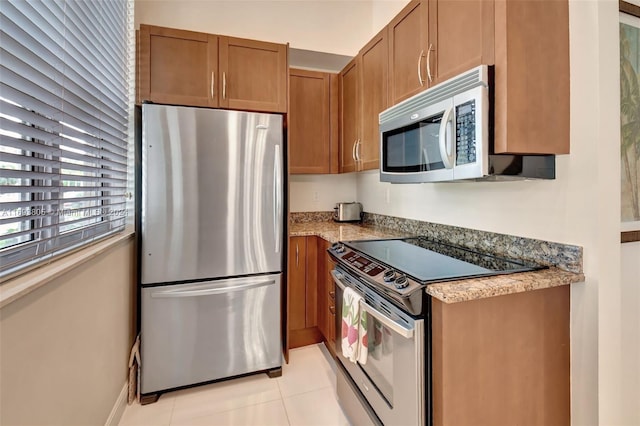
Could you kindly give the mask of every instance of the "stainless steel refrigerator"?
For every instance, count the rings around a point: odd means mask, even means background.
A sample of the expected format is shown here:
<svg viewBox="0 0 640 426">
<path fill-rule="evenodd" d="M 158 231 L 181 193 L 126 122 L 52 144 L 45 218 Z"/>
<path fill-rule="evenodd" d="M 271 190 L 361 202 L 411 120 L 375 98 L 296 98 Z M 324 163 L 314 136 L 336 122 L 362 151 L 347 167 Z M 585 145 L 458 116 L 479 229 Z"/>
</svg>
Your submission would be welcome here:
<svg viewBox="0 0 640 426">
<path fill-rule="evenodd" d="M 162 391 L 268 369 L 277 374 L 282 363 L 280 312 L 283 259 L 283 124 L 281 115 L 145 104 L 142 108 L 140 277 L 141 293 L 141 393 L 152 401 Z"/>
</svg>

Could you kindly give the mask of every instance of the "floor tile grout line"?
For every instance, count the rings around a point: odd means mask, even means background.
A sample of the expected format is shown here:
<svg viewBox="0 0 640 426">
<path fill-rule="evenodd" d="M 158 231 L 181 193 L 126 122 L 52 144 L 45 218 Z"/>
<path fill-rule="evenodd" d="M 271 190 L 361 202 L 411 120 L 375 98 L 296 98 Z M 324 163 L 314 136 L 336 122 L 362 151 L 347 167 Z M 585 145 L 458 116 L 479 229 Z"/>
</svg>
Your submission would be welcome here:
<svg viewBox="0 0 640 426">
<path fill-rule="evenodd" d="M 231 411 L 237 410 L 257 405 L 264 404 L 277 401 L 282 399 L 282 396 L 276 378 L 276 386 L 278 390 L 278 397 L 268 398 L 262 401 L 244 404 L 231 408 L 213 411 L 206 414 L 199 415 L 192 418 L 194 419 Z M 174 419 L 175 409 L 175 405 L 178 399 L 174 397 L 175 401 L 172 410 L 171 421 L 172 423 Z M 186 396 L 187 400 L 191 396 Z M 190 420 L 189 418 L 185 420 Z"/>
<path fill-rule="evenodd" d="M 257 406 L 272 403 L 279 401 L 282 403 L 286 415 L 286 407 L 284 407 L 284 402 L 280 399 L 272 399 L 274 400 L 265 401 L 240 407 L 238 407 L 226 410 L 218 411 L 214 413 L 211 413 L 191 418 L 184 420 L 187 422 L 202 418 L 218 415 L 224 413 L 245 409 L 249 407 Z M 174 426 L 172 420 L 168 426 Z M 290 424 L 289 420 L 287 415 L 287 422 Z"/>
<path fill-rule="evenodd" d="M 278 388 L 278 389 L 280 396 L 280 400 L 286 416 L 288 425 L 291 426 L 291 422 L 287 408 L 284 402 L 284 395 L 282 394 L 282 390 L 280 384 L 280 378 L 277 378 L 276 381 Z"/>
<path fill-rule="evenodd" d="M 313 392 L 316 392 L 322 390 L 328 389 L 333 390 L 333 385 L 328 385 L 330 386 L 325 386 L 318 388 L 290 395 L 285 397 L 283 394 L 283 400 L 285 399 L 289 399 L 303 395 Z"/>
</svg>

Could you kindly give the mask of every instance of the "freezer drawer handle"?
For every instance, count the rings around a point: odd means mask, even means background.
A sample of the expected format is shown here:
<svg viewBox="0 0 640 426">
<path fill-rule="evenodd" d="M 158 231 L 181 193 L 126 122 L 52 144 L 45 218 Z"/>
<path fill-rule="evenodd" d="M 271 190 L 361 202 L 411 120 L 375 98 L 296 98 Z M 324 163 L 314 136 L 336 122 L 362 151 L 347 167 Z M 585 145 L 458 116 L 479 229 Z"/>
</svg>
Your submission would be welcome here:
<svg viewBox="0 0 640 426">
<path fill-rule="evenodd" d="M 194 297 L 219 294 L 252 289 L 275 284 L 275 280 L 269 280 L 265 281 L 261 281 L 249 283 L 243 285 L 223 287 L 218 287 L 194 290 L 168 290 L 152 292 L 151 295 L 152 298 L 169 298 L 190 297 Z"/>
</svg>

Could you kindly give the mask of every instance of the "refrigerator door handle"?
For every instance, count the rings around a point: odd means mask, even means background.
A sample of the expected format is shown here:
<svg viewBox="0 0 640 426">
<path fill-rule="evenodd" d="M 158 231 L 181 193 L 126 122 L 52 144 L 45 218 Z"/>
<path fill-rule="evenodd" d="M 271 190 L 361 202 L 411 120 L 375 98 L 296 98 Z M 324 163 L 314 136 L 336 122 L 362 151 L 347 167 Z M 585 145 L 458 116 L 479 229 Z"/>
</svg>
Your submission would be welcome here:
<svg viewBox="0 0 640 426">
<path fill-rule="evenodd" d="M 274 210 L 274 228 L 275 250 L 276 253 L 280 253 L 281 249 L 281 238 L 282 210 L 282 158 L 280 145 L 275 145 L 274 162 L 274 180 L 273 184 Z"/>
<path fill-rule="evenodd" d="M 238 291 L 243 291 L 270 285 L 275 284 L 275 280 L 271 279 L 272 280 L 267 280 L 252 282 L 246 284 L 234 286 L 217 287 L 189 290 L 161 290 L 150 293 L 152 298 L 171 298 L 194 297 L 220 294 Z"/>
</svg>

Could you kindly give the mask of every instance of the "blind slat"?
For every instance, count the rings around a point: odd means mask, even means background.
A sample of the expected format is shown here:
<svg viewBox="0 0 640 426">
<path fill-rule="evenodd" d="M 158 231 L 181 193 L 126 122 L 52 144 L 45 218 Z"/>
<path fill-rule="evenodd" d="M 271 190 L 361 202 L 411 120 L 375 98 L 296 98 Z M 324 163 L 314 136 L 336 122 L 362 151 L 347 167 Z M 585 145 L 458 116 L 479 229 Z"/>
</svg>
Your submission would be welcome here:
<svg viewBox="0 0 640 426">
<path fill-rule="evenodd" d="M 126 189 L 124 186 L 111 186 L 107 187 L 101 186 L 81 186 L 77 187 L 65 186 L 32 186 L 14 185 L 16 186 L 8 185 L 0 185 L 0 191 L 4 194 L 21 193 L 19 194 L 34 193 L 66 192 L 74 192 L 79 190 L 88 191 L 102 191 L 108 189 L 109 191 L 118 190 L 124 196 Z"/>
<path fill-rule="evenodd" d="M 126 221 L 127 192 L 130 188 L 132 159 L 130 119 L 132 115 L 133 47 L 133 0 L 82 1 L 72 0 L 0 0 L 0 117 L 0 190 L 2 194 L 0 221 L 0 277 L 32 266 L 123 229 Z"/>
</svg>

